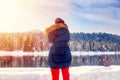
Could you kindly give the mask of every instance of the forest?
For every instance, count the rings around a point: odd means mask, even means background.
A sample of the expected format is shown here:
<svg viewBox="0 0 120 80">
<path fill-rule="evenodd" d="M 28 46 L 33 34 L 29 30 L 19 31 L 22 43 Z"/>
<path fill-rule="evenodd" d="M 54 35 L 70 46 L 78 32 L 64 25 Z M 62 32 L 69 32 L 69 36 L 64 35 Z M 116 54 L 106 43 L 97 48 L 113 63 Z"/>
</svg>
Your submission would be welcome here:
<svg viewBox="0 0 120 80">
<path fill-rule="evenodd" d="M 44 36 L 43 32 L 39 31 L 32 31 L 28 32 L 24 32 L 8 33 L 0 33 L 0 51 L 19 51 L 30 52 L 39 51 L 37 52 L 42 51 L 48 51 L 50 47 L 49 41 L 48 40 L 46 36 Z M 74 51 L 105 51 L 103 52 L 108 51 L 116 51 L 114 52 L 120 51 L 120 36 L 118 35 L 111 34 L 105 33 L 85 33 L 79 32 L 81 33 L 70 33 L 70 40 L 68 44 L 69 44 L 71 50 Z"/>
</svg>

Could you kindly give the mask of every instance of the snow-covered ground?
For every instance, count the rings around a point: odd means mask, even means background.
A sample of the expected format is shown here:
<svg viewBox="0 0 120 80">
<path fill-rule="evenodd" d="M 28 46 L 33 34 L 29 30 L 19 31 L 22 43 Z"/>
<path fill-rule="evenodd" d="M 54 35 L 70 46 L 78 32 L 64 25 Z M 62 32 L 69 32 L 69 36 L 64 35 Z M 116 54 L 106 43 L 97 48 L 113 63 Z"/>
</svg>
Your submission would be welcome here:
<svg viewBox="0 0 120 80">
<path fill-rule="evenodd" d="M 70 75 L 71 80 L 120 80 L 120 66 L 111 66 L 107 67 L 101 66 L 79 66 L 77 67 L 70 67 Z M 51 80 L 51 78 L 50 69 L 48 68 L 0 68 L 0 80 Z M 60 74 L 60 80 L 62 80 L 62 76 Z"/>
<path fill-rule="evenodd" d="M 48 56 L 49 51 L 48 53 L 48 51 L 34 52 L 30 52 L 16 51 L 9 52 L 5 51 L 0 51 L 0 56 L 7 56 L 5 55 L 17 56 L 30 55 L 39 56 L 37 55 Z M 90 56 L 95 55 L 109 55 L 116 54 L 120 54 L 120 52 L 92 52 L 88 51 L 90 52 L 80 51 L 71 51 L 72 55 L 75 56 L 73 55 L 77 56 L 82 55 L 86 56 L 87 55 L 92 55 Z"/>
<path fill-rule="evenodd" d="M 111 66 L 107 67 L 101 66 L 78 66 L 76 67 L 70 67 L 70 76 L 71 80 L 120 80 L 120 66 Z M 24 67 L 20 68 L 0 68 L 0 80 L 51 80 L 51 78 L 50 69 L 48 68 L 38 67 L 40 68 L 27 68 Z M 0 56 L 4 56 L 8 55 L 15 56 L 32 55 L 36 56 L 40 55 L 44 56 L 48 56 L 48 51 L 40 52 L 24 52 L 20 51 L 8 52 L 0 51 Z M 120 52 L 72 52 L 72 55 L 78 56 L 81 55 L 103 55 L 120 54 Z M 60 74 L 60 80 L 62 80 L 62 76 Z"/>
</svg>

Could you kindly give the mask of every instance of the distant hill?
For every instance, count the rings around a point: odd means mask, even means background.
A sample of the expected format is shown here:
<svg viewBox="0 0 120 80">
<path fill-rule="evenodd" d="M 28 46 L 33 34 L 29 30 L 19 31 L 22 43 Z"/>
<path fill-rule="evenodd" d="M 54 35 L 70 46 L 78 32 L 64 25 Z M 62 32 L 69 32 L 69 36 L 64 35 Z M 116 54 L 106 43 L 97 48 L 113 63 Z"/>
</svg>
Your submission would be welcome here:
<svg viewBox="0 0 120 80">
<path fill-rule="evenodd" d="M 106 33 L 71 33 L 71 41 L 87 41 L 91 42 L 89 41 L 101 42 L 112 43 L 116 43 L 120 44 L 120 36 Z"/>
<path fill-rule="evenodd" d="M 70 37 L 71 35 L 71 39 L 70 44 L 72 50 L 79 51 L 120 51 L 120 36 L 106 33 L 71 33 Z"/>
</svg>

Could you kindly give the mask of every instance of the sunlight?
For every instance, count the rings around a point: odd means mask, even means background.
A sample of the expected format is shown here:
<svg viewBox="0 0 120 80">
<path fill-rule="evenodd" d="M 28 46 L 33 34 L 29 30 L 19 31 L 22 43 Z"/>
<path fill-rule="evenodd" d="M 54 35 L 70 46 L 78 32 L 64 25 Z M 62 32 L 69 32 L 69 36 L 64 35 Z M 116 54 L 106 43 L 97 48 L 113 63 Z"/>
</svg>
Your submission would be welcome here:
<svg viewBox="0 0 120 80">
<path fill-rule="evenodd" d="M 54 19 L 57 17 L 62 17 L 66 16 L 65 13 L 66 15 L 66 10 L 68 10 L 68 9 L 63 7 L 62 5 L 61 7 L 62 1 L 57 1 L 54 3 L 49 0 L 43 0 L 45 1 L 37 0 L 0 0 L 0 32 L 24 32 L 33 30 L 37 29 L 38 30 L 44 31 L 46 27 L 50 26 L 53 22 L 53 18 Z M 53 13 L 57 13 L 55 14 L 53 16 Z"/>
<path fill-rule="evenodd" d="M 20 0 L 18 3 L 18 0 L 0 0 L 0 32 L 14 32 L 15 28 L 17 29 L 17 27 L 16 27 L 20 19 L 23 19 L 21 17 L 23 14 L 24 10 L 25 10 L 23 5 L 20 4 Z"/>
</svg>

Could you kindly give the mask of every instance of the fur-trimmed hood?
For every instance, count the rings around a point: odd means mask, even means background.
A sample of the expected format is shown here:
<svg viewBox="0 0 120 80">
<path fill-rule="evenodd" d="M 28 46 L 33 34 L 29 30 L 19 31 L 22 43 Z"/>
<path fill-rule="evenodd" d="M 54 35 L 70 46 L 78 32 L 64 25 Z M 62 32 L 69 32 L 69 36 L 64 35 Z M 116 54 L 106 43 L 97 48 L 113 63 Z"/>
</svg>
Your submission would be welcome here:
<svg viewBox="0 0 120 80">
<path fill-rule="evenodd" d="M 61 28 L 65 28 L 68 29 L 68 26 L 66 24 L 60 23 L 59 24 L 55 24 L 49 27 L 45 30 L 45 35 L 48 36 L 50 32 L 54 31 Z"/>
</svg>

